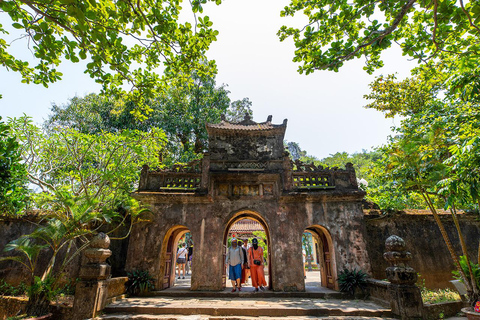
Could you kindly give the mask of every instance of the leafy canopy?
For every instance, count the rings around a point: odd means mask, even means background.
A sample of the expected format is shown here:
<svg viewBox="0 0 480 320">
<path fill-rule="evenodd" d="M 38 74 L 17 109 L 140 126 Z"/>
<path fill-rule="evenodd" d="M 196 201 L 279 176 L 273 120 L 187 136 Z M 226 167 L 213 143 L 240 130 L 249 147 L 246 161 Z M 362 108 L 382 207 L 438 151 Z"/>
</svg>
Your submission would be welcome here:
<svg viewBox="0 0 480 320">
<path fill-rule="evenodd" d="M 75 63 L 83 59 L 86 63 L 85 73 L 108 89 L 116 93 L 124 92 L 124 85 L 128 85 L 131 95 L 139 101 L 146 97 L 151 97 L 161 90 L 163 82 L 156 69 L 162 66 L 167 77 L 188 72 L 193 69 L 203 74 L 213 72 L 214 62 L 206 63 L 205 53 L 218 34 L 208 16 L 196 16 L 203 12 L 202 5 L 209 0 L 194 0 L 189 3 L 191 21 L 185 21 L 182 14 L 182 0 L 167 1 L 93 0 L 26 1 L 22 0 L 6 0 L 0 2 L 0 12 L 6 25 L 0 25 L 0 62 L 6 69 L 21 73 L 22 82 L 41 84 L 45 86 L 61 79 L 62 74 L 57 68 L 63 60 L 69 60 Z M 36 65 L 31 66 L 28 60 L 12 53 L 12 42 L 19 32 L 19 38 L 27 38 L 24 42 L 33 52 Z M 148 113 L 148 108 L 143 108 L 143 112 Z M 214 0 L 218 5 L 221 0 Z M 14 36 L 8 36 L 13 31 Z"/>
<path fill-rule="evenodd" d="M 52 113 L 46 123 L 46 127 L 51 130 L 57 127 L 64 127 L 73 128 L 83 133 L 118 132 L 125 130 L 132 130 L 149 131 L 153 128 L 160 128 L 165 132 L 168 142 L 162 160 L 167 166 L 173 161 L 187 162 L 195 158 L 205 150 L 208 138 L 205 123 L 216 123 L 220 121 L 222 114 L 226 114 L 227 119 L 233 121 L 240 121 L 246 113 L 252 114 L 251 106 L 252 104 L 248 98 L 231 102 L 227 85 L 217 85 L 214 76 L 201 76 L 194 71 L 190 77 L 192 82 L 170 81 L 170 87 L 155 98 L 146 102 L 151 111 L 147 120 L 139 121 L 131 112 L 137 108 L 135 101 L 127 100 L 105 95 L 90 94 L 84 97 L 76 97 L 72 99 L 65 105 L 52 105 Z"/>
<path fill-rule="evenodd" d="M 347 61 L 362 57 L 366 59 L 365 70 L 371 73 L 382 66 L 381 53 L 394 44 L 399 45 L 404 55 L 423 63 L 439 60 L 451 64 L 476 67 L 480 51 L 480 5 L 478 1 L 426 0 L 386 0 L 382 1 L 358 0 L 353 2 L 345 0 L 292 0 L 281 13 L 282 16 L 293 16 L 300 12 L 309 20 L 302 28 L 282 26 L 278 33 L 281 40 L 292 37 L 296 47 L 294 61 L 302 64 L 299 68 L 299 72 L 308 74 L 318 70 L 330 70 L 337 71 Z"/>
<path fill-rule="evenodd" d="M 7 213 L 15 213 L 22 210 L 28 197 L 28 192 L 26 187 L 27 177 L 25 167 L 21 160 L 20 146 L 9 125 L 2 121 L 0 116 L 0 211 Z"/>
<path fill-rule="evenodd" d="M 158 156 L 165 144 L 165 135 L 161 130 L 154 128 L 150 132 L 145 132 L 125 130 L 119 133 L 102 132 L 98 134 L 86 134 L 70 128 L 57 128 L 48 133 L 43 131 L 32 123 L 31 118 L 25 117 L 11 119 L 10 124 L 19 141 L 22 158 L 27 170 L 29 182 L 37 187 L 41 192 L 33 194 L 37 201 L 36 205 L 40 208 L 59 210 L 68 215 L 71 207 L 79 202 L 87 207 L 93 207 L 93 212 L 99 211 L 104 212 L 114 211 L 121 205 L 129 202 L 129 194 L 133 191 L 138 180 L 141 166 L 146 164 L 157 168 L 160 164 Z"/>
</svg>

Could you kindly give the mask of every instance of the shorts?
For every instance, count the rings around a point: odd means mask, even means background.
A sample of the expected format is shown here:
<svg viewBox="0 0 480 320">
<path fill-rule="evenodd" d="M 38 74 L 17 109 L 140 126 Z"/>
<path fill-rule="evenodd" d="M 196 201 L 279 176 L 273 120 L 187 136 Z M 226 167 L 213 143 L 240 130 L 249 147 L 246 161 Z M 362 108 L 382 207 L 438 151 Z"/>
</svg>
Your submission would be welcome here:
<svg viewBox="0 0 480 320">
<path fill-rule="evenodd" d="M 177 260 L 177 264 L 185 264 L 186 263 L 186 259 L 184 258 L 178 258 Z"/>
<path fill-rule="evenodd" d="M 229 265 L 229 279 L 232 280 L 241 279 L 241 273 L 242 271 L 241 264 L 238 264 L 234 266 Z"/>
</svg>

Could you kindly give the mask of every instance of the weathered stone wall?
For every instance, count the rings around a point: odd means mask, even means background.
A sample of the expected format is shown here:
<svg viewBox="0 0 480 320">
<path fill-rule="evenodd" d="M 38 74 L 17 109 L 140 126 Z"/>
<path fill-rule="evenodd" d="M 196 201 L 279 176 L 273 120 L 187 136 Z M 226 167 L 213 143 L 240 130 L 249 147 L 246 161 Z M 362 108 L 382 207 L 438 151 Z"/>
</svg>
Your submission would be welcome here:
<svg viewBox="0 0 480 320">
<path fill-rule="evenodd" d="M 376 214 L 365 215 L 368 251 L 371 263 L 373 277 L 377 279 L 384 279 L 388 264 L 383 257 L 385 246 L 385 240 L 391 235 L 397 235 L 404 239 L 408 249 L 412 254 L 412 259 L 409 264 L 425 279 L 425 285 L 429 288 L 441 288 L 452 287 L 448 280 L 453 280 L 451 272 L 454 268 L 453 262 L 441 235 L 438 227 L 434 220 L 432 215 L 395 214 L 383 216 Z M 477 215 L 459 215 L 460 224 L 468 249 L 470 257 L 475 261 L 477 260 L 477 253 L 480 237 L 480 222 Z M 440 215 L 442 220 L 458 255 L 461 255 L 461 248 L 456 230 L 450 215 Z"/>
<path fill-rule="evenodd" d="M 283 196 L 279 199 L 274 197 L 251 197 L 225 198 L 220 201 L 212 201 L 210 197 L 188 196 L 179 196 L 163 197 L 164 203 L 159 203 L 160 198 L 153 195 L 149 198 L 143 197 L 143 201 L 153 203 L 154 220 L 149 223 L 137 224 L 132 232 L 127 260 L 127 270 L 146 269 L 157 279 L 156 287 L 160 287 L 163 272 L 161 258 L 162 246 L 166 245 L 165 239 L 168 231 L 173 227 L 181 225 L 186 227 L 190 230 L 195 245 L 192 268 L 192 290 L 221 290 L 223 285 L 222 280 L 224 238 L 228 224 L 238 215 L 243 213 L 258 218 L 265 223 L 270 236 L 270 253 L 273 290 L 278 291 L 305 291 L 302 263 L 301 239 L 305 228 L 312 226 L 322 226 L 328 230 L 333 241 L 335 254 L 333 258 L 334 262 L 335 272 L 344 266 L 357 267 L 369 270 L 369 263 L 363 239 L 364 233 L 363 214 L 360 200 L 354 201 L 340 198 L 335 201 L 323 201 L 317 198 L 313 202 L 310 195 Z"/>
<path fill-rule="evenodd" d="M 11 241 L 19 238 L 23 235 L 29 234 L 33 232 L 41 221 L 38 216 L 25 216 L 21 218 L 12 218 L 4 217 L 0 219 L 0 257 L 5 257 L 13 255 L 12 251 L 8 252 L 4 252 L 5 246 Z M 17 285 L 22 282 L 29 283 L 30 275 L 27 269 L 17 262 L 11 261 L 0 261 L 0 278 L 13 285 Z M 128 238 L 126 239 L 112 241 L 111 248 L 114 253 L 108 262 L 112 267 L 112 274 L 114 277 L 126 275 L 125 268 L 125 264 L 128 247 Z M 78 277 L 80 262 L 80 257 L 69 265 L 66 270 L 66 279 L 70 279 L 74 280 Z M 51 256 L 48 250 L 44 250 L 38 259 L 36 268 L 38 273 L 45 269 Z M 118 229 L 113 233 L 112 237 L 122 238 L 128 234 L 128 227 L 123 227 Z M 60 253 L 57 261 L 62 261 L 64 256 Z"/>
<path fill-rule="evenodd" d="M 8 252 L 3 251 L 6 245 L 13 240 L 17 239 L 23 235 L 28 234 L 34 231 L 39 221 L 38 217 L 25 217 L 21 219 L 9 218 L 4 218 L 0 219 L 0 257 L 5 257 L 13 255 L 12 251 Z M 27 282 L 30 277 L 27 269 L 23 267 L 20 263 L 12 261 L 0 261 L 0 277 L 12 285 L 17 285 L 22 282 Z M 46 267 L 49 256 L 45 255 L 40 255 L 38 262 L 39 266 L 43 266 Z"/>
</svg>

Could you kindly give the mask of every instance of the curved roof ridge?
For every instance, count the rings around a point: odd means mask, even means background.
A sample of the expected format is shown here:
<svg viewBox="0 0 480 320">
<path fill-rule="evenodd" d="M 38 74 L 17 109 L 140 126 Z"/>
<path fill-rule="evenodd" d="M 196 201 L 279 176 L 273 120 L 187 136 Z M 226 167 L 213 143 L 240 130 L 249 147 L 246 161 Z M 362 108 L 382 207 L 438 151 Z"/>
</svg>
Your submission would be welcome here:
<svg viewBox="0 0 480 320">
<path fill-rule="evenodd" d="M 223 129 L 232 130 L 250 130 L 248 131 L 257 130 L 270 130 L 285 127 L 287 123 L 287 119 L 284 120 L 282 124 L 271 124 L 272 117 L 270 114 L 267 118 L 267 121 L 258 123 L 252 120 L 251 116 L 247 113 L 246 113 L 243 120 L 239 122 L 232 122 L 227 120 L 223 114 L 222 119 L 220 123 L 217 124 L 209 123 L 206 124 L 207 128 Z"/>
</svg>

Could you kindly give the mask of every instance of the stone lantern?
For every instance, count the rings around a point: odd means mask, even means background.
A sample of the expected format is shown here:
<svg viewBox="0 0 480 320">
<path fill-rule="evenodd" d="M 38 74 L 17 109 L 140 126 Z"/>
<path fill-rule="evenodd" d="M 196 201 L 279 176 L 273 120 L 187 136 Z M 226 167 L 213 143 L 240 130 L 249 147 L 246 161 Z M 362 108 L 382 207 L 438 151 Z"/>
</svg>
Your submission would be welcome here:
<svg viewBox="0 0 480 320">
<path fill-rule="evenodd" d="M 383 257 L 391 264 L 386 270 L 386 275 L 390 283 L 389 287 L 390 301 L 392 312 L 398 315 L 403 319 L 421 319 L 423 314 L 423 303 L 420 290 L 415 284 L 417 280 L 417 275 L 415 271 L 412 267 L 408 266 L 408 262 L 412 259 L 410 252 L 406 251 L 406 245 L 404 240 L 396 235 L 392 235 L 385 241 L 386 251 Z"/>
<path fill-rule="evenodd" d="M 111 256 L 112 252 L 108 249 L 110 242 L 109 236 L 103 233 L 99 233 L 92 240 L 88 249 L 85 249 L 83 253 L 87 261 L 81 266 L 79 276 L 80 280 L 77 284 L 76 289 L 73 310 L 74 316 L 74 320 L 77 320 L 96 317 L 99 312 L 105 307 L 107 296 L 107 280 L 110 276 L 110 271 L 111 267 L 106 263 L 106 259 Z"/>
</svg>

